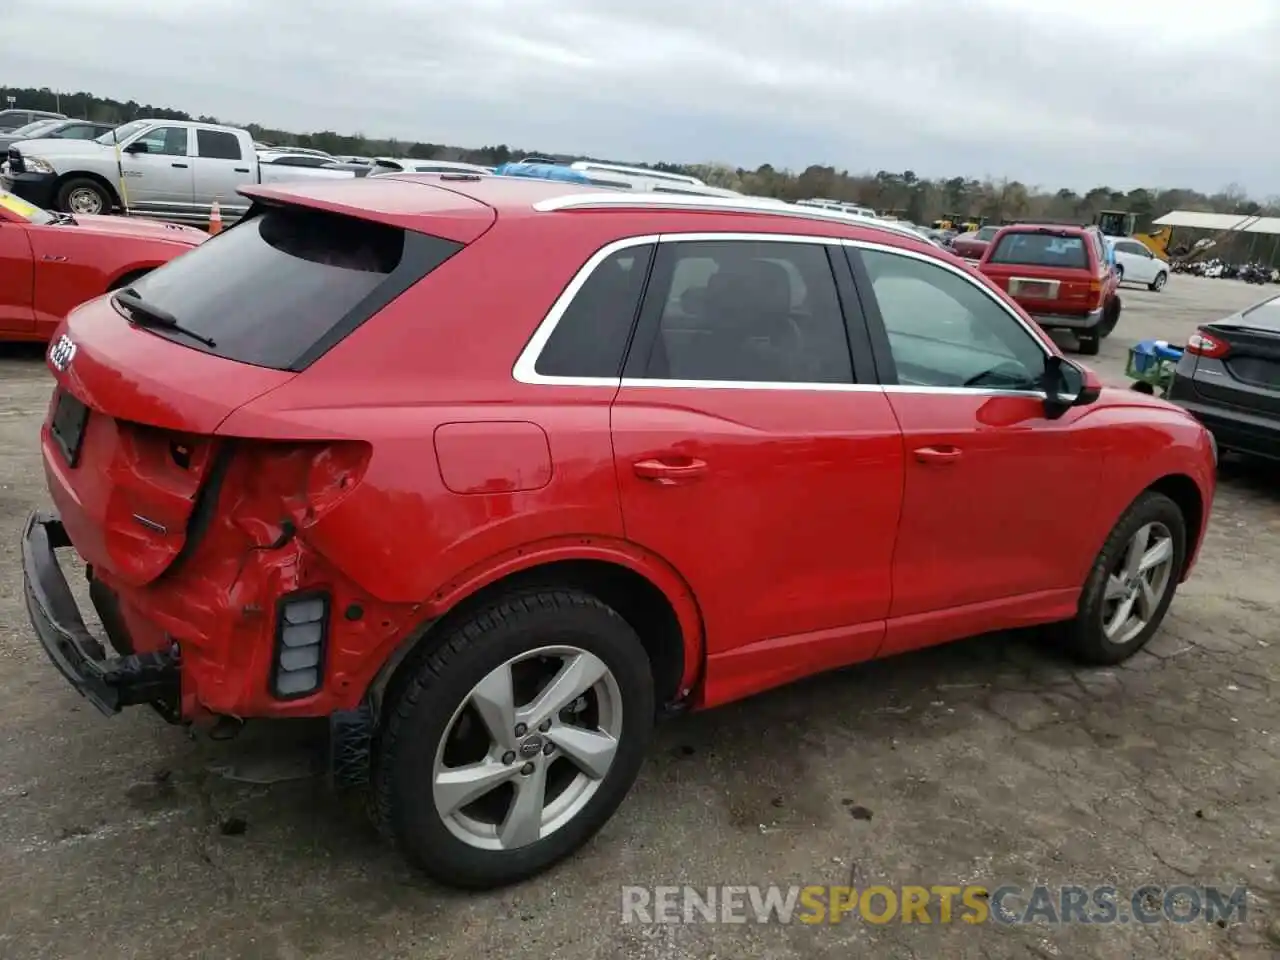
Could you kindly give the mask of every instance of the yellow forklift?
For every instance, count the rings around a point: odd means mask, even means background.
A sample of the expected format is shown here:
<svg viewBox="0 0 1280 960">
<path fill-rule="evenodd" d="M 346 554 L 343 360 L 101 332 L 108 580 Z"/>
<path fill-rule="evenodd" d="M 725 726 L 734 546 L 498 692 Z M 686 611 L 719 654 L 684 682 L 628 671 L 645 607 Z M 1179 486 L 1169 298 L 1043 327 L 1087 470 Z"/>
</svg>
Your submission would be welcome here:
<svg viewBox="0 0 1280 960">
<path fill-rule="evenodd" d="M 1136 221 L 1136 214 L 1119 211 L 1107 210 L 1099 213 L 1095 219 L 1095 223 L 1104 235 L 1117 238 L 1128 238 L 1138 241 L 1148 248 L 1155 257 L 1165 261 L 1169 260 L 1169 246 L 1172 235 L 1172 229 L 1167 227 L 1157 229 L 1144 233 L 1135 233 Z"/>
<path fill-rule="evenodd" d="M 933 222 L 932 228 L 936 230 L 954 230 L 961 234 L 975 232 L 987 223 L 987 217 L 974 217 L 967 215 L 962 216 L 954 213 L 945 213 L 942 219 Z"/>
</svg>

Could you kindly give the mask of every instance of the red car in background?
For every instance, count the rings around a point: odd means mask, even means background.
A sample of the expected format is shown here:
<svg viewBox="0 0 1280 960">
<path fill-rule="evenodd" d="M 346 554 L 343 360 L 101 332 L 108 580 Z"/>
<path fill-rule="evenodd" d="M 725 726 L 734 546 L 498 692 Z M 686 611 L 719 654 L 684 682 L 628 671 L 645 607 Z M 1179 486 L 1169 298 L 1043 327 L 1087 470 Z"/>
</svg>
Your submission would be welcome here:
<svg viewBox="0 0 1280 960">
<path fill-rule="evenodd" d="M 75 216 L 46 211 L 4 191 L 0 191 L 0 341 L 47 341 L 66 314 L 81 303 L 129 283 L 207 239 L 207 234 L 195 228 L 151 221 L 104 216 Z"/>
<path fill-rule="evenodd" d="M 985 252 L 990 242 L 999 230 L 999 226 L 985 226 L 976 231 L 962 234 L 954 238 L 951 243 L 951 247 L 957 255 L 966 259 L 975 260 L 980 259 Z"/>
<path fill-rule="evenodd" d="M 1119 274 L 1110 267 L 1105 239 L 1097 227 L 1030 223 L 1001 227 L 977 266 L 980 271 L 1021 305 L 1044 330 L 1067 330 L 1075 334 L 1081 354 L 1097 355 L 1101 340 L 1113 331 L 1120 317 Z"/>
</svg>

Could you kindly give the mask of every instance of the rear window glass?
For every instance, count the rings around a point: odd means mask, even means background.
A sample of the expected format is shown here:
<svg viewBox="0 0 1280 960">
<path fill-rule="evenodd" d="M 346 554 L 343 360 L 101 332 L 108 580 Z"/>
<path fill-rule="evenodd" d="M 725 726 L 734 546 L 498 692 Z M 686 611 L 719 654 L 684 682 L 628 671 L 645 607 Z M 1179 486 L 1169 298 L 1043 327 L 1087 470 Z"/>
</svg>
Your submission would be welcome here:
<svg viewBox="0 0 1280 960">
<path fill-rule="evenodd" d="M 350 217 L 294 207 L 274 207 L 254 212 L 223 233 L 135 282 L 130 288 L 149 305 L 167 312 L 186 330 L 215 342 L 211 347 L 179 331 L 160 326 L 146 326 L 149 331 L 190 347 L 245 363 L 277 369 L 299 369 L 355 329 L 382 306 L 460 249 L 462 244 Z"/>
<path fill-rule="evenodd" d="M 1243 311 L 1242 316 L 1246 321 L 1247 326 L 1257 329 L 1280 330 L 1280 295 L 1257 304 Z"/>
<path fill-rule="evenodd" d="M 1049 233 L 1015 233 L 1006 234 L 1000 238 L 989 260 L 996 263 L 1065 268 L 1087 269 L 1089 264 L 1083 238 L 1078 235 L 1057 235 Z"/>
</svg>

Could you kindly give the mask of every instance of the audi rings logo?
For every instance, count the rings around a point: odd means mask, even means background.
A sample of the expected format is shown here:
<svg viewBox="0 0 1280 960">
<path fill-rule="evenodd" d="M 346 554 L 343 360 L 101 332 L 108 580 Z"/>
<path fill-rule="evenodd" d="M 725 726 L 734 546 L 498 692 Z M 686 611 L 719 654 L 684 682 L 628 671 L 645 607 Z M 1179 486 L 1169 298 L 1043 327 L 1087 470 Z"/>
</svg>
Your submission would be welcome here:
<svg viewBox="0 0 1280 960">
<path fill-rule="evenodd" d="M 65 334 L 51 345 L 48 355 L 49 362 L 59 372 L 65 371 L 76 354 L 76 344 Z"/>
</svg>

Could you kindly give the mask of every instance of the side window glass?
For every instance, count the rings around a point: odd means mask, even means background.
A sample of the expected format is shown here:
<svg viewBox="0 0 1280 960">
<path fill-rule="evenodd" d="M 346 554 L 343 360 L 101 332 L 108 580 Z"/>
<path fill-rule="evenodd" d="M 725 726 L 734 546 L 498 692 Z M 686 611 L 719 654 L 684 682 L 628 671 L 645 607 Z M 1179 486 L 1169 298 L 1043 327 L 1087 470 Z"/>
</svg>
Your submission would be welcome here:
<svg viewBox="0 0 1280 960">
<path fill-rule="evenodd" d="M 1110 256 L 1107 244 L 1099 234 L 1091 233 L 1090 236 L 1092 241 L 1095 257 L 1099 265 L 1108 265 L 1114 258 Z"/>
<path fill-rule="evenodd" d="M 241 149 L 239 139 L 233 134 L 227 132 L 201 129 L 197 131 L 197 148 L 199 157 L 211 159 L 241 160 Z"/>
<path fill-rule="evenodd" d="M 673 264 L 665 289 L 650 290 L 662 304 L 659 328 L 643 373 L 646 379 L 798 383 L 852 383 L 853 372 L 842 312 L 825 245 L 736 240 L 672 243 Z"/>
<path fill-rule="evenodd" d="M 152 130 L 142 136 L 139 141 L 147 143 L 147 155 L 187 156 L 187 129 L 180 127 L 160 127 Z"/>
<path fill-rule="evenodd" d="M 594 269 L 558 321 L 550 338 L 535 361 L 535 372 L 544 376 L 610 378 L 620 377 L 624 355 L 638 309 L 653 248 L 652 244 L 624 248 L 608 257 Z"/>
<path fill-rule="evenodd" d="M 907 386 L 1025 390 L 1039 390 L 1045 367 L 1045 351 L 1027 330 L 987 292 L 978 285 L 941 266 L 897 254 L 866 250 L 860 254 L 870 276 L 900 383 Z"/>
</svg>

